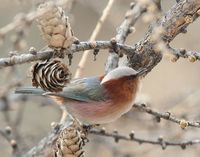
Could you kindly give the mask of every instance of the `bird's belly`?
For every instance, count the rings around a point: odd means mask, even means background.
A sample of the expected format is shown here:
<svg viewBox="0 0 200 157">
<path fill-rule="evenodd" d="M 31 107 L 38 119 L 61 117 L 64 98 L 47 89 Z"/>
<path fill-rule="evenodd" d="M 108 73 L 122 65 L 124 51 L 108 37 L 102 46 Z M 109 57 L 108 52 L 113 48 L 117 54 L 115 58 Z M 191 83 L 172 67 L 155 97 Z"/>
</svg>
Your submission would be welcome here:
<svg viewBox="0 0 200 157">
<path fill-rule="evenodd" d="M 68 112 L 80 120 L 81 122 L 89 124 L 102 124 L 111 122 L 115 120 L 121 116 L 123 114 L 129 111 L 131 108 L 133 104 L 132 101 L 128 103 L 129 102 L 122 104 L 118 104 L 111 102 L 89 102 L 91 103 L 83 102 L 78 102 L 74 101 L 72 102 L 68 102 L 66 105 Z"/>
</svg>

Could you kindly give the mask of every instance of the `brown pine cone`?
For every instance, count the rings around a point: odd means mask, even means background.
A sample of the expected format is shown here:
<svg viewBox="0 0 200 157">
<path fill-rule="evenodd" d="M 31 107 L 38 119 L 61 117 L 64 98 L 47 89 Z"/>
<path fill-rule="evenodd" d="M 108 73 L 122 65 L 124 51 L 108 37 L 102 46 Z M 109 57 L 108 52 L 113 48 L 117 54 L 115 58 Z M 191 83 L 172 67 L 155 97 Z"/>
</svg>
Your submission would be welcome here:
<svg viewBox="0 0 200 157">
<path fill-rule="evenodd" d="M 37 18 L 38 25 L 40 28 L 43 37 L 46 41 L 49 47 L 56 48 L 69 48 L 74 41 L 77 40 L 74 36 L 67 16 L 66 17 L 62 8 L 57 6 L 52 2 L 48 2 L 41 4 L 38 8 L 38 12 L 46 12 Z"/>
<path fill-rule="evenodd" d="M 84 155 L 84 150 L 83 152 L 82 148 L 84 144 L 84 139 L 82 139 L 80 131 L 73 127 L 68 127 L 61 132 L 59 137 L 56 143 L 55 152 L 55 156 L 58 157 L 83 157 Z"/>
<path fill-rule="evenodd" d="M 48 61 L 47 59 L 47 61 L 35 63 L 32 67 L 32 86 L 38 87 L 38 86 L 42 88 L 43 90 L 53 92 L 60 92 L 70 80 L 71 78 L 71 74 L 69 70 L 65 64 L 64 64 L 59 60 L 52 60 Z"/>
</svg>

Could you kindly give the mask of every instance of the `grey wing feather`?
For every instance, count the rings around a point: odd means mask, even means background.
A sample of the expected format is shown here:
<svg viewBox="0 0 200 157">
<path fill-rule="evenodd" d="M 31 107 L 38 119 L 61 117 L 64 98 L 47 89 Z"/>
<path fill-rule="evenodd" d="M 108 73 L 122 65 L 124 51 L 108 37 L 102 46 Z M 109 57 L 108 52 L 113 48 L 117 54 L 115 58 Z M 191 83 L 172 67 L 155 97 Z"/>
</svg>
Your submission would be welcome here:
<svg viewBox="0 0 200 157">
<path fill-rule="evenodd" d="M 64 88 L 63 92 L 56 93 L 52 93 L 50 92 L 43 94 L 45 95 L 60 96 L 65 98 L 66 99 L 71 99 L 79 101 L 87 102 L 96 101 L 106 101 L 108 98 L 106 92 L 106 91 L 100 84 L 100 80 L 96 77 L 90 77 L 88 78 L 78 79 L 73 81 L 68 85 Z"/>
</svg>

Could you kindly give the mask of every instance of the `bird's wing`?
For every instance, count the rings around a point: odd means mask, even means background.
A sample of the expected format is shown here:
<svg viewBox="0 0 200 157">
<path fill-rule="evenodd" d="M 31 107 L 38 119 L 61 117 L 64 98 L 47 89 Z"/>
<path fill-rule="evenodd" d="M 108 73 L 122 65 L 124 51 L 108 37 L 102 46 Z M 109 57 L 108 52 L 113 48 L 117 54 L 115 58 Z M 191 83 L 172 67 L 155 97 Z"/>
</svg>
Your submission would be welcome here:
<svg viewBox="0 0 200 157">
<path fill-rule="evenodd" d="M 73 81 L 68 85 L 66 86 L 62 92 L 56 93 L 48 92 L 43 95 L 47 95 L 54 96 L 59 96 L 65 99 L 69 99 L 86 102 L 99 101 L 106 101 L 108 98 L 106 92 L 106 91 L 100 83 L 100 79 L 97 77 L 88 77 L 90 78 L 86 78 L 78 79 Z"/>
</svg>

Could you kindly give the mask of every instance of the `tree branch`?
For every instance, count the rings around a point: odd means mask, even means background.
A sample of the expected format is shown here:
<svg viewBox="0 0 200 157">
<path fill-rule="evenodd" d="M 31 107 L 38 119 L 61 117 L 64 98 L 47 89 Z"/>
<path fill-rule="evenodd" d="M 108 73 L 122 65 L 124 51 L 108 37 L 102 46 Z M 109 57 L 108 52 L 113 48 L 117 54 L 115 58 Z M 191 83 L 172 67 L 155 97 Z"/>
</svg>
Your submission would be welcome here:
<svg viewBox="0 0 200 157">
<path fill-rule="evenodd" d="M 139 18 L 145 11 L 146 9 L 138 3 L 134 4 L 135 3 L 131 3 L 130 6 L 130 10 L 127 11 L 125 16 L 125 20 L 122 23 L 117 30 L 117 33 L 115 37 L 116 38 L 116 42 L 122 44 L 124 43 L 127 37 L 132 31 L 131 32 L 131 27 L 134 26 L 134 25 Z M 105 68 L 106 73 L 110 71 L 118 66 L 119 57 L 118 54 L 115 53 L 117 52 L 111 51 L 111 53 L 109 54 Z"/>
<path fill-rule="evenodd" d="M 16 16 L 11 23 L 8 24 L 1 28 L 0 29 L 0 39 L 4 38 L 5 36 L 5 35 L 19 27 L 22 27 L 23 28 L 31 24 L 34 20 L 47 12 L 51 9 L 53 8 L 48 8 L 48 9 L 42 12 L 37 11 L 33 11 L 26 14 L 22 14 L 22 13 Z M 59 0 L 55 2 L 56 5 L 61 6 L 71 6 L 72 1 L 70 0 Z M 54 1 L 49 1 L 52 2 Z"/>
<path fill-rule="evenodd" d="M 61 124 L 57 124 L 49 134 L 45 137 L 35 146 L 25 154 L 24 153 L 23 157 L 31 157 L 44 156 L 48 156 L 48 154 L 52 154 L 53 148 L 53 143 L 54 145 L 61 131 L 68 127 L 72 124 L 72 122 L 70 118 L 68 118 L 65 122 Z"/>
<path fill-rule="evenodd" d="M 1 130 L 0 128 L 0 135 L 6 139 L 7 141 L 11 146 L 13 151 L 13 155 L 17 157 L 18 156 L 20 155 L 20 152 L 18 148 L 18 144 L 14 138 L 14 136 L 10 127 L 6 127 L 5 130 Z"/>
<path fill-rule="evenodd" d="M 13 66 L 13 65 L 26 63 L 40 60 L 44 60 L 56 57 L 60 56 L 59 55 L 55 50 L 51 49 L 48 49 L 46 50 L 35 52 L 34 53 L 31 51 L 25 54 L 15 55 L 12 56 L 8 58 L 0 58 L 0 68 L 6 67 L 9 66 Z M 113 48 L 113 44 L 109 41 L 96 41 L 92 42 L 82 42 L 79 44 L 73 44 L 71 48 L 72 49 L 67 50 L 66 54 L 71 53 L 73 53 L 86 50 L 95 49 L 111 49 Z M 116 44 L 115 46 L 122 50 L 125 54 L 131 54 L 134 50 L 134 48 L 128 45 Z"/>
<path fill-rule="evenodd" d="M 166 44 L 167 45 L 180 33 L 181 33 L 183 29 L 186 29 L 188 25 L 195 21 L 199 16 L 200 15 L 199 11 L 200 7 L 200 1 L 198 0 L 183 0 L 176 4 L 158 20 L 157 21 L 157 22 L 152 24 L 147 32 L 145 36 L 141 41 L 134 45 L 136 51 L 130 55 L 128 55 L 128 58 L 129 66 L 137 70 L 138 69 L 144 67 L 150 71 L 154 67 L 160 62 L 162 58 L 162 54 L 154 49 L 155 41 L 154 43 L 153 36 L 155 31 L 159 26 L 163 31 L 163 32 L 160 37 Z"/>
<path fill-rule="evenodd" d="M 184 58 L 188 58 L 190 62 L 195 62 L 196 60 L 200 60 L 200 52 L 194 51 L 188 51 L 184 49 L 176 49 L 169 47 L 170 52 L 172 52 L 173 56 L 174 54 L 177 61 L 180 57 Z"/>
<path fill-rule="evenodd" d="M 134 132 L 132 131 L 129 135 L 129 137 L 124 135 L 118 134 L 119 133 L 115 131 L 112 133 L 107 132 L 104 130 L 93 129 L 89 131 L 91 132 L 89 133 L 93 134 L 107 137 L 111 137 L 114 138 L 115 142 L 118 142 L 120 140 L 130 141 L 139 143 L 140 144 L 147 143 L 145 144 L 159 145 L 163 148 L 161 149 L 166 149 L 168 145 L 169 146 L 180 146 L 182 149 L 186 149 L 186 146 L 197 144 L 200 144 L 200 139 L 191 140 L 176 142 L 164 140 L 164 138 L 162 137 L 160 137 L 155 140 L 146 139 L 142 138 L 136 137 Z"/>
<path fill-rule="evenodd" d="M 103 24 L 107 18 L 115 1 L 116 0 L 109 0 L 105 8 L 104 9 L 102 14 L 96 25 L 95 30 L 94 28 L 93 32 L 90 37 L 89 41 L 93 41 L 97 39 L 96 38 L 100 32 L 101 28 L 102 28 Z M 79 78 L 81 75 L 83 69 L 85 65 L 89 54 L 89 50 L 85 51 L 84 51 L 82 55 L 81 60 L 79 62 L 78 67 L 75 74 L 74 78 Z"/>
<path fill-rule="evenodd" d="M 152 115 L 156 117 L 158 121 L 159 122 L 161 118 L 172 122 L 176 123 L 180 125 L 180 128 L 181 126 L 182 128 L 181 123 L 185 122 L 185 129 L 187 126 L 200 128 L 200 122 L 192 122 L 181 119 L 179 119 L 174 116 L 169 112 L 165 112 L 163 113 L 156 111 L 153 109 L 152 109 L 145 104 L 134 104 L 133 107 L 139 109 L 139 110 L 147 113 Z"/>
</svg>

